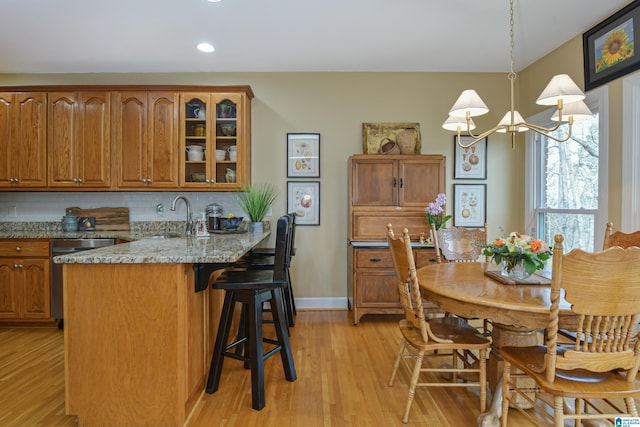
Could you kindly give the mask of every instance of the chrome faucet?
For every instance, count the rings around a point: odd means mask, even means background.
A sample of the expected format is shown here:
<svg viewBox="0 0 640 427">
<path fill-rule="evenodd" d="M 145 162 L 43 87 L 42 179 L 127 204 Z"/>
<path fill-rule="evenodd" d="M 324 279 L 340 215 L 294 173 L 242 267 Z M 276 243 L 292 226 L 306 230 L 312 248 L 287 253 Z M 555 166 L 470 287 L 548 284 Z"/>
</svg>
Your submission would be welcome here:
<svg viewBox="0 0 640 427">
<path fill-rule="evenodd" d="M 191 204 L 188 199 L 184 196 L 178 194 L 173 200 L 171 204 L 170 210 L 175 212 L 176 208 L 176 203 L 179 199 L 183 200 L 186 206 L 187 211 L 186 216 L 187 214 L 186 229 L 186 234 L 188 235 L 192 234 L 193 230 L 193 221 L 191 209 Z"/>
</svg>

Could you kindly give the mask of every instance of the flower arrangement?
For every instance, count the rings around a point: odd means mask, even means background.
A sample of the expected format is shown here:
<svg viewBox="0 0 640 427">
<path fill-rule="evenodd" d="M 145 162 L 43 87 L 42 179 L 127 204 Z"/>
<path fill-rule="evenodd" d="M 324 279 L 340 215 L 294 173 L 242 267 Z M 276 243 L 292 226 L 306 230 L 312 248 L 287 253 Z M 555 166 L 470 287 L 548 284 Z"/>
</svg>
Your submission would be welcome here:
<svg viewBox="0 0 640 427">
<path fill-rule="evenodd" d="M 492 244 L 477 244 L 485 249 L 483 252 L 485 256 L 491 256 L 491 260 L 499 265 L 502 264 L 503 270 L 510 274 L 520 264 L 522 263 L 527 276 L 532 274 L 537 270 L 544 269 L 544 262 L 551 257 L 551 250 L 547 243 L 541 240 L 516 232 L 511 232 L 508 237 L 496 239 Z"/>
<path fill-rule="evenodd" d="M 435 201 L 429 203 L 425 210 L 425 216 L 429 224 L 434 224 L 436 229 L 437 230 L 445 226 L 446 221 L 447 221 L 453 217 L 450 215 L 444 215 L 444 207 L 446 203 L 446 195 L 443 193 L 439 193 L 437 196 Z"/>
</svg>

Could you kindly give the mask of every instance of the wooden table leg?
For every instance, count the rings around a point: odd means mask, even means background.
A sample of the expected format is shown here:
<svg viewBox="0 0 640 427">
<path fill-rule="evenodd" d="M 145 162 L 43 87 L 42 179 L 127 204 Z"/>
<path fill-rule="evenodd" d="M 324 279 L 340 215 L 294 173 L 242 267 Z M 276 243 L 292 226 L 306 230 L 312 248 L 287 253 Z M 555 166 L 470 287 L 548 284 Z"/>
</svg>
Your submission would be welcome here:
<svg viewBox="0 0 640 427">
<path fill-rule="evenodd" d="M 487 368 L 488 371 L 487 376 L 489 382 L 489 386 L 493 396 L 493 400 L 488 411 L 480 415 L 477 420 L 478 426 L 485 427 L 498 427 L 501 414 L 502 390 L 502 361 L 500 350 L 503 347 L 509 346 L 522 347 L 539 345 L 541 340 L 541 334 L 536 330 L 496 323 L 492 324 L 492 345 Z M 525 407 L 531 407 L 524 399 L 516 399 L 515 403 Z M 531 386 L 536 385 L 531 379 L 522 379 L 522 381 L 531 382 Z"/>
</svg>

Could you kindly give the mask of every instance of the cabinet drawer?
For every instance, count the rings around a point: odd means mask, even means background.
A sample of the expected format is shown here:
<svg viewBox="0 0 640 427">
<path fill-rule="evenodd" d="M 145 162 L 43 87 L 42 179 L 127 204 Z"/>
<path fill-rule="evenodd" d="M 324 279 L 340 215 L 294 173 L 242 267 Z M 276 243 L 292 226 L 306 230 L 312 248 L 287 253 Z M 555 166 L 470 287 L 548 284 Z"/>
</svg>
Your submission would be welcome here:
<svg viewBox="0 0 640 427">
<path fill-rule="evenodd" d="M 4 239 L 0 241 L 0 256 L 23 257 L 50 257 L 50 241 L 46 239 Z"/>
<path fill-rule="evenodd" d="M 390 251 L 386 248 L 382 248 L 378 249 L 356 249 L 356 268 L 382 268 L 386 269 L 393 268 L 393 262 Z"/>
<path fill-rule="evenodd" d="M 425 219 L 423 210 L 419 212 L 413 211 L 386 211 L 382 212 L 364 211 L 353 212 L 350 239 L 354 241 L 385 241 L 387 234 L 387 225 L 391 223 L 396 236 L 402 236 L 402 232 L 405 227 L 409 230 L 412 241 L 417 241 L 421 233 L 429 234 L 428 224 Z"/>
</svg>

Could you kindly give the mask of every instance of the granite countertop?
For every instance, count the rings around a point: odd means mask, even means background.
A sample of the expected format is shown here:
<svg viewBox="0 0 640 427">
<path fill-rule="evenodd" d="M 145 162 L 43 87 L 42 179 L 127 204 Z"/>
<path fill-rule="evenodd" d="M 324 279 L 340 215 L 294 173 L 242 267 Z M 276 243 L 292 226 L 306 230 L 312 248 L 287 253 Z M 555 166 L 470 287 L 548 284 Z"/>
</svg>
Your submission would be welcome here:
<svg viewBox="0 0 640 427">
<path fill-rule="evenodd" d="M 54 257 L 54 263 L 110 264 L 131 263 L 229 263 L 237 261 L 242 255 L 265 239 L 271 232 L 261 233 L 221 234 L 213 234 L 207 238 L 198 238 L 190 236 L 160 239 L 156 238 L 146 238 L 116 245 L 82 252 Z"/>
<path fill-rule="evenodd" d="M 0 223 L 0 238 L 5 239 L 46 239 L 115 238 L 129 242 L 85 251 L 72 254 L 60 255 L 53 258 L 54 263 L 110 264 L 127 263 L 227 263 L 234 262 L 250 249 L 256 246 L 270 235 L 268 228 L 264 233 L 252 233 L 246 232 L 231 234 L 213 234 L 205 238 L 182 235 L 178 237 L 162 238 L 152 238 L 152 236 L 174 236 L 184 230 L 184 222 L 146 223 L 134 224 L 131 230 L 63 232 L 57 223 L 46 223 Z"/>
</svg>

